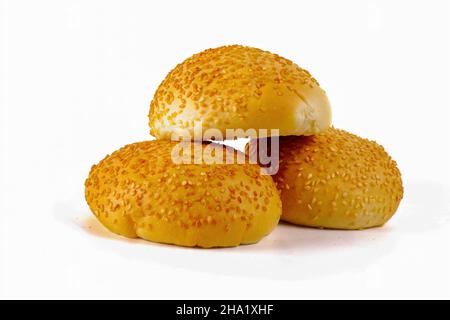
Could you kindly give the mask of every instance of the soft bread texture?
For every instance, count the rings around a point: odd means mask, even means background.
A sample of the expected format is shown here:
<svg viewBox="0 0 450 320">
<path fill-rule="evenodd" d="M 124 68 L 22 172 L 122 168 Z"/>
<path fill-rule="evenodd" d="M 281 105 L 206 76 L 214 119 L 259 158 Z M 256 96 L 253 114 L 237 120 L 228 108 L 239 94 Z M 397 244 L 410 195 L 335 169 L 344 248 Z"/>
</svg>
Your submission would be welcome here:
<svg viewBox="0 0 450 320">
<path fill-rule="evenodd" d="M 172 135 L 183 135 L 187 132 L 194 140 L 202 140 L 194 130 L 195 121 L 201 121 L 203 129 L 218 129 L 221 133 L 222 139 L 226 139 L 226 129 L 244 129 L 229 139 L 247 137 L 246 129 L 279 129 L 279 135 L 312 135 L 326 130 L 331 124 L 331 110 L 328 98 L 315 79 L 306 71 L 289 60 L 267 51 L 238 45 L 233 45 L 206 50 L 194 55 L 175 67 L 166 77 L 158 88 L 151 103 L 149 117 L 149 123 L 152 135 L 159 139 L 170 139 Z M 257 132 L 258 137 L 272 135 L 268 132 Z M 220 136 L 214 139 L 221 140 Z"/>
<path fill-rule="evenodd" d="M 396 164 L 381 146 L 374 142 L 359 137 L 345 131 L 331 128 L 325 132 L 311 137 L 280 137 L 279 145 L 280 157 L 278 173 L 273 177 L 276 184 L 281 193 L 283 211 L 281 220 L 305 226 L 339 229 L 363 229 L 382 225 L 388 221 L 396 211 L 403 196 L 403 189 L 401 176 Z"/>
<path fill-rule="evenodd" d="M 103 225 L 113 232 L 131 238 L 139 237 L 150 241 L 187 246 L 210 247 L 223 247 L 254 243 L 270 233 L 277 224 L 281 214 L 281 203 L 278 191 L 271 177 L 260 173 L 260 166 L 253 164 L 209 164 L 217 152 L 223 152 L 223 156 L 230 156 L 235 159 L 246 156 L 233 149 L 214 144 L 206 144 L 196 143 L 203 152 L 202 164 L 176 164 L 172 161 L 171 154 L 176 143 L 161 140 L 135 143 L 128 145 L 109 155 L 98 164 L 93 166 L 85 183 L 85 197 L 92 211 Z M 194 152 L 188 157 L 194 159 Z"/>
</svg>

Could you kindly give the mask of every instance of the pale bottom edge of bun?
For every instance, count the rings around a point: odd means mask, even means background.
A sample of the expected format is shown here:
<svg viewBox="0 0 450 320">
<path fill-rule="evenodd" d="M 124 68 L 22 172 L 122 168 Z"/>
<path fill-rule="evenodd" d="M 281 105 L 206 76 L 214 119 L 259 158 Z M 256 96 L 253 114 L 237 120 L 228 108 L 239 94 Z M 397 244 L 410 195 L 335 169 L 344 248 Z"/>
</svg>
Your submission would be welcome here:
<svg viewBox="0 0 450 320">
<path fill-rule="evenodd" d="M 394 215 L 398 209 L 398 207 L 393 210 L 392 214 L 384 215 L 380 215 L 376 213 L 370 214 L 361 214 L 351 219 L 339 214 L 334 216 L 332 215 L 320 216 L 315 220 L 308 219 L 302 214 L 289 215 L 285 213 L 282 216 L 280 220 L 288 224 L 302 227 L 318 229 L 351 231 L 364 230 L 383 227 Z"/>
<path fill-rule="evenodd" d="M 140 221 L 140 225 L 145 225 L 146 227 L 137 227 L 135 230 L 130 224 L 129 228 L 117 230 L 108 224 L 101 221 L 101 225 L 111 232 L 125 238 L 134 239 L 140 239 L 155 243 L 185 247 L 204 248 L 219 248 L 236 247 L 242 245 L 248 245 L 257 243 L 270 234 L 279 223 L 280 219 L 272 222 L 266 219 L 259 219 L 262 220 L 255 223 L 259 226 L 249 231 L 247 231 L 244 224 L 236 224 L 227 229 L 221 225 L 203 227 L 202 229 L 193 228 L 187 229 L 174 225 L 166 224 L 155 221 L 151 222 L 147 221 Z M 261 229 L 266 231 L 261 236 Z M 147 226 L 152 225 L 151 229 Z"/>
</svg>

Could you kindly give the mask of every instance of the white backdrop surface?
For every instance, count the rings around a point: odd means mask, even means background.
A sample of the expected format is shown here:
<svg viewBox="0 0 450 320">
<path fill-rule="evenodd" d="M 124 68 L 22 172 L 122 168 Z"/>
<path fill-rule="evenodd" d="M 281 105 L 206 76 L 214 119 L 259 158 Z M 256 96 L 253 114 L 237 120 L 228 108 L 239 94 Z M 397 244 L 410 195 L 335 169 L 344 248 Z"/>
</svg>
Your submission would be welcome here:
<svg viewBox="0 0 450 320">
<path fill-rule="evenodd" d="M 0 298 L 235 298 L 264 299 L 331 298 L 450 298 L 450 14 L 448 1 L 62 1 L 1 1 L 0 12 L 0 171 Z M 397 161 L 404 178 L 405 196 L 395 217 L 383 228 L 353 232 L 317 230 L 282 224 L 269 236 L 256 245 L 216 250 L 188 249 L 120 238 L 106 231 L 93 219 L 85 202 L 83 184 L 91 165 L 126 143 L 150 139 L 147 121 L 148 108 L 154 91 L 168 71 L 191 54 L 207 48 L 235 43 L 259 47 L 290 58 L 311 72 L 327 92 L 333 107 L 334 125 L 382 143 Z"/>
</svg>

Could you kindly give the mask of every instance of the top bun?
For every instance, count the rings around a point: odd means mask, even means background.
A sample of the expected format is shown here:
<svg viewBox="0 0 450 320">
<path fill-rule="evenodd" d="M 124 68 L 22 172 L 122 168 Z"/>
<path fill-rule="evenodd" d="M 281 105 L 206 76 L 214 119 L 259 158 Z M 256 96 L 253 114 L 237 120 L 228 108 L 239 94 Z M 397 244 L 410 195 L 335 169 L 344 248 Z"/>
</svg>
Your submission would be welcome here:
<svg viewBox="0 0 450 320">
<path fill-rule="evenodd" d="M 331 124 L 331 110 L 327 96 L 310 73 L 289 60 L 267 51 L 238 45 L 233 45 L 206 50 L 194 55 L 175 67 L 158 87 L 150 106 L 149 122 L 152 135 L 159 139 L 171 139 L 173 133 L 177 136 L 189 134 L 193 140 L 206 140 L 194 130 L 195 121 L 202 121 L 202 130 L 215 129 L 214 140 L 221 140 L 254 136 L 245 130 L 255 129 L 258 137 L 274 135 L 312 135 L 326 130 Z M 231 135 L 227 135 L 226 129 L 244 129 Z M 279 133 L 271 132 L 270 129 L 278 129 Z M 258 130 L 269 129 L 268 133 Z"/>
</svg>

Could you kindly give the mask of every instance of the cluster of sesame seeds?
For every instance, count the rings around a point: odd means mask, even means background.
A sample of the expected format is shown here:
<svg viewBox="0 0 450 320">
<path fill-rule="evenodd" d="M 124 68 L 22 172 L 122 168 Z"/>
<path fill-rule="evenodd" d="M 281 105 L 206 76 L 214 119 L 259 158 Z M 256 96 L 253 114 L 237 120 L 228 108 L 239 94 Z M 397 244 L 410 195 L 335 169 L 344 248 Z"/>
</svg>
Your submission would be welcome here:
<svg viewBox="0 0 450 320">
<path fill-rule="evenodd" d="M 247 231 L 254 226 L 253 221 L 257 215 L 263 215 L 275 222 L 281 213 L 281 205 L 276 187 L 269 176 L 260 175 L 260 166 L 249 164 L 176 164 L 172 162 L 171 155 L 175 142 L 158 140 L 131 144 L 124 147 L 102 160 L 98 165 L 93 166 L 86 182 L 86 199 L 94 214 L 111 230 L 127 236 L 136 236 L 136 228 L 146 228 L 150 231 L 156 231 L 155 221 L 161 221 L 187 230 L 201 228 L 209 225 L 222 227 L 224 232 L 228 232 L 237 224 L 243 225 Z M 238 156 L 230 148 L 222 147 L 224 153 L 233 152 L 233 156 Z M 205 142 L 202 147 L 207 147 Z"/>
<path fill-rule="evenodd" d="M 194 121 L 202 120 L 205 126 L 219 128 L 225 127 L 229 128 L 231 124 L 247 122 L 249 103 L 261 99 L 265 87 L 271 87 L 276 94 L 280 96 L 287 92 L 293 95 L 298 95 L 298 89 L 305 87 L 320 89 L 319 85 L 309 72 L 301 68 L 289 60 L 275 54 L 255 48 L 235 45 L 206 50 L 194 55 L 176 66 L 166 77 L 158 88 L 151 103 L 149 116 L 150 120 L 151 133 L 156 136 L 160 135 L 159 129 L 172 127 L 189 128 L 193 127 Z"/>
<path fill-rule="evenodd" d="M 396 164 L 381 146 L 376 143 L 341 130 L 330 128 L 326 132 L 312 136 L 304 137 L 296 137 L 292 136 L 280 138 L 280 169 L 274 179 L 281 193 L 283 204 L 283 214 L 287 213 L 290 217 L 296 216 L 305 224 L 323 223 L 325 227 L 334 227 L 326 225 L 326 221 L 336 220 L 340 217 L 345 217 L 349 227 L 361 225 L 365 227 L 382 224 L 390 218 L 397 208 L 403 196 L 403 189 L 401 176 Z"/>
</svg>

